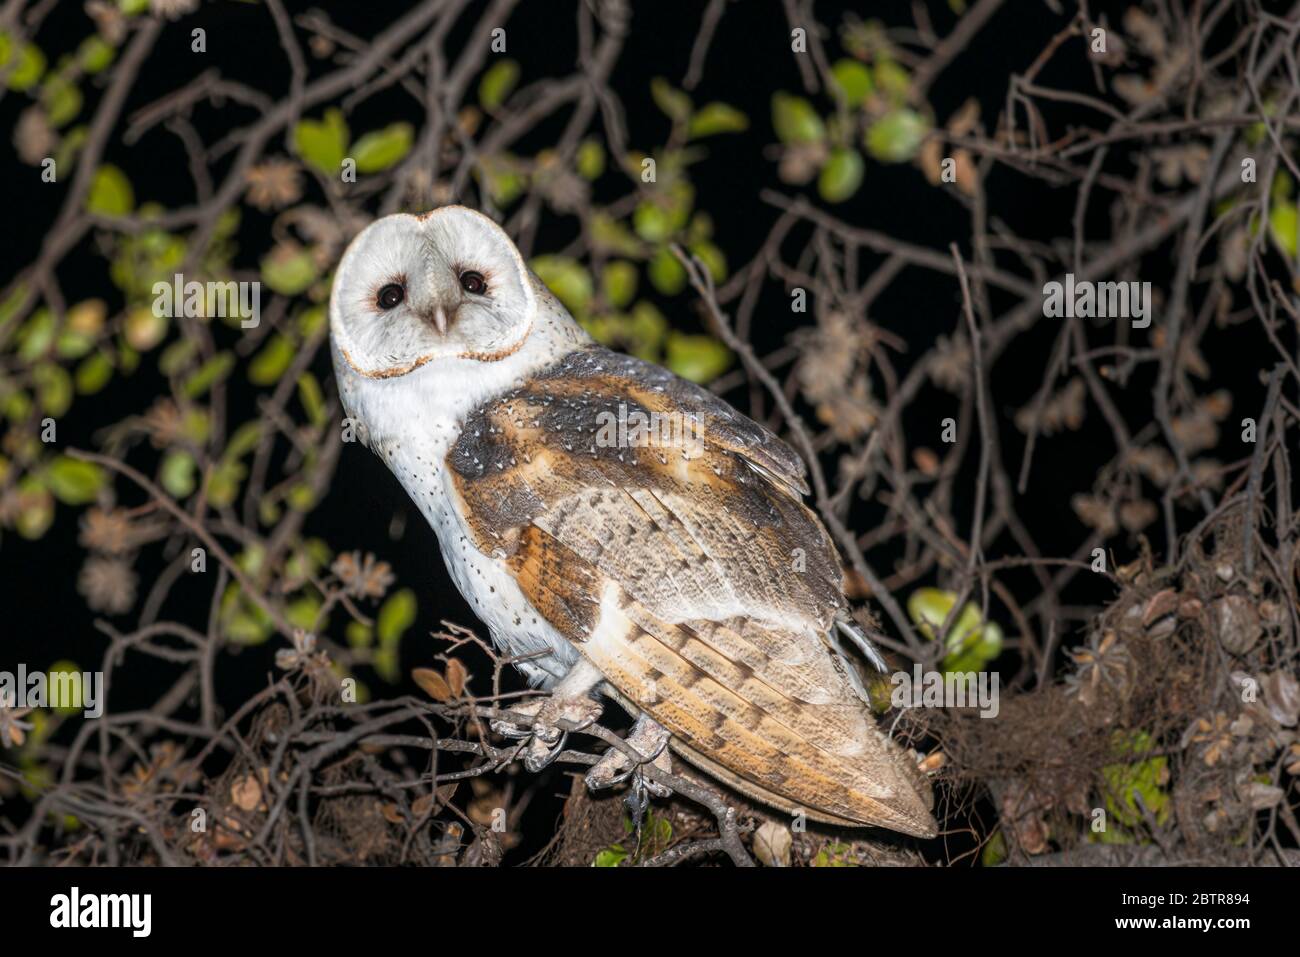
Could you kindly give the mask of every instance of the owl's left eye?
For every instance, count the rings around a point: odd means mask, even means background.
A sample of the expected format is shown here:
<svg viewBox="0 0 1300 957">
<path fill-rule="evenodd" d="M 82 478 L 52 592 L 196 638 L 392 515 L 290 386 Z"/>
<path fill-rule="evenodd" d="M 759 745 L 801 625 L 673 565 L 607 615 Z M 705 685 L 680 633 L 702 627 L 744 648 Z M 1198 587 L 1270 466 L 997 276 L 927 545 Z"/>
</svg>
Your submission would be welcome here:
<svg viewBox="0 0 1300 957">
<path fill-rule="evenodd" d="M 467 271 L 460 274 L 459 278 L 463 289 L 468 292 L 475 295 L 481 295 L 485 293 L 487 289 L 486 281 L 480 273 L 472 271 Z"/>
<path fill-rule="evenodd" d="M 388 284 L 380 289 L 377 296 L 377 303 L 381 309 L 390 310 L 401 304 L 404 300 L 405 292 L 403 287 L 398 284 Z"/>
</svg>

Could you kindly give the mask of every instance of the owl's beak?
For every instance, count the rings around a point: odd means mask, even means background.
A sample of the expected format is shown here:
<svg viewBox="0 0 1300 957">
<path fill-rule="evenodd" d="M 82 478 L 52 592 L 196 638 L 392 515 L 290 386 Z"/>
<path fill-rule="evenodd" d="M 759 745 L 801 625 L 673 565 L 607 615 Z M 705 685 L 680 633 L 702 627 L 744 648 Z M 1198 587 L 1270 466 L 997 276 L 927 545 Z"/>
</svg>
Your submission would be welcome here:
<svg viewBox="0 0 1300 957">
<path fill-rule="evenodd" d="M 445 336 L 448 328 L 448 322 L 446 314 L 442 306 L 440 305 L 436 307 L 432 319 L 440 335 Z"/>
</svg>

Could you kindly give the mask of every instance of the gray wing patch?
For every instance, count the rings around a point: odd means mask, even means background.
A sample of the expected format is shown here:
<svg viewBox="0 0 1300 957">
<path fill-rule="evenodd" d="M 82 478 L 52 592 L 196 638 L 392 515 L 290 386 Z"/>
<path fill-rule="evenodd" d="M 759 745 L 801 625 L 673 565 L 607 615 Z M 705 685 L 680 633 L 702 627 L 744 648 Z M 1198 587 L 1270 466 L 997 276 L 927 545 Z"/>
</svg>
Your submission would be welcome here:
<svg viewBox="0 0 1300 957">
<path fill-rule="evenodd" d="M 645 390 L 664 394 L 670 404 L 686 413 L 696 415 L 711 439 L 731 447 L 747 459 L 756 472 L 787 487 L 798 495 L 809 495 L 804 462 L 793 449 L 768 429 L 732 408 L 722 399 L 705 389 L 647 361 L 600 347 L 590 347 L 569 354 L 537 378 L 544 380 L 550 378 L 594 378 L 600 376 L 615 376 L 629 380 Z"/>
</svg>

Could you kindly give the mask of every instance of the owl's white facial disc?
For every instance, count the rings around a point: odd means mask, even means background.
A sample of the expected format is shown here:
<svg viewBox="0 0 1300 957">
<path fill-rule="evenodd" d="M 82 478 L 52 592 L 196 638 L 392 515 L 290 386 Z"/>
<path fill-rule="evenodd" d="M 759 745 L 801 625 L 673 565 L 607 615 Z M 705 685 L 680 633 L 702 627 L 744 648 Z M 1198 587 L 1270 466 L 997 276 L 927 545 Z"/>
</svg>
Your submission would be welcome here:
<svg viewBox="0 0 1300 957">
<path fill-rule="evenodd" d="M 449 205 L 418 217 L 405 214 L 388 216 L 370 225 L 354 239 L 337 269 L 330 304 L 331 332 L 341 356 L 355 372 L 374 379 L 401 376 L 441 357 L 492 362 L 514 353 L 529 335 L 537 311 L 536 297 L 524 262 L 508 236 L 490 218 L 464 207 Z"/>
</svg>

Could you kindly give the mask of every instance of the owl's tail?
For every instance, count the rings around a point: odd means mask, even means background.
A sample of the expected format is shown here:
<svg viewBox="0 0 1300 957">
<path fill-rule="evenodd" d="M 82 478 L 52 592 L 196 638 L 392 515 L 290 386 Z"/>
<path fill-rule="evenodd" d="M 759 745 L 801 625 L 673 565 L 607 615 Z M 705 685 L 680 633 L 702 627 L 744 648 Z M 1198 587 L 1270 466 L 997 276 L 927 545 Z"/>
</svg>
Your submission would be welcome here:
<svg viewBox="0 0 1300 957">
<path fill-rule="evenodd" d="M 881 826 L 926 839 L 937 834 L 929 783 L 907 752 L 876 726 L 868 711 L 847 686 L 817 702 L 780 692 L 713 647 L 725 626 L 715 623 L 666 623 L 651 616 L 637 603 L 628 601 L 615 625 L 610 602 L 603 603 L 600 633 L 578 647 L 620 692 L 624 704 L 645 712 L 672 733 L 671 747 L 683 758 L 747 796 L 769 806 L 841 826 Z M 637 694 L 646 684 L 645 675 L 653 675 L 653 695 Z"/>
<path fill-rule="evenodd" d="M 671 746 L 679 755 L 748 796 L 773 807 L 842 826 L 881 826 L 925 838 L 936 835 L 929 784 L 908 754 L 879 729 L 852 687 L 850 677 L 819 637 L 793 627 L 748 619 L 665 621 L 612 580 L 599 575 L 590 564 L 534 526 L 528 526 L 515 555 L 517 577 L 536 608 L 563 634 L 581 635 L 573 646 L 602 673 L 624 704 L 648 715 L 672 734 Z"/>
</svg>

